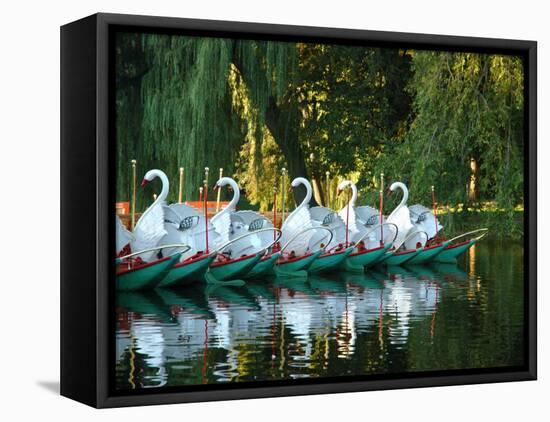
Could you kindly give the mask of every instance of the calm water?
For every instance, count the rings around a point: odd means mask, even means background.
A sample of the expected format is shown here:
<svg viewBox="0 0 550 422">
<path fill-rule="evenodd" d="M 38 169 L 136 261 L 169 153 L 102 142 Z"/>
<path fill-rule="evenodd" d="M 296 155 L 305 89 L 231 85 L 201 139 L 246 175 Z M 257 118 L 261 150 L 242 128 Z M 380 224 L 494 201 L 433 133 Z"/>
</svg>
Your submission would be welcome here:
<svg viewBox="0 0 550 422">
<path fill-rule="evenodd" d="M 175 290 L 161 289 L 143 293 L 118 293 L 116 344 L 116 387 L 125 389 L 313 377 L 521 365 L 523 360 L 523 249 L 521 244 L 483 240 L 464 255 L 457 265 L 437 264 L 426 266 L 381 268 L 361 275 L 343 273 L 310 277 L 306 280 L 278 279 L 250 282 L 246 286 L 210 288 L 201 285 Z"/>
</svg>

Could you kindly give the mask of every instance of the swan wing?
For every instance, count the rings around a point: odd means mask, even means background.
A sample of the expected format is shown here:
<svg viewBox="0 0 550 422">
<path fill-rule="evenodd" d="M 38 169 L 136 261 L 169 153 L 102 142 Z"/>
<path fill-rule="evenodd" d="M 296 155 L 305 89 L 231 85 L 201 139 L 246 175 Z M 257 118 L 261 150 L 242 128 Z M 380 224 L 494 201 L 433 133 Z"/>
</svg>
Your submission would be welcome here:
<svg viewBox="0 0 550 422">
<path fill-rule="evenodd" d="M 179 243 L 188 245 L 191 249 L 182 255 L 181 261 L 197 253 L 206 251 L 206 228 L 204 218 L 196 209 L 183 204 L 174 204 L 164 207 L 165 217 L 165 228 L 167 235 L 162 239 L 161 244 L 166 244 Z M 208 228 L 208 234 L 209 246 L 215 244 L 218 236 L 213 226 L 209 221 Z M 176 251 L 175 250 L 166 250 L 166 255 Z"/>
<path fill-rule="evenodd" d="M 307 206 L 300 206 L 287 217 L 282 226 L 282 233 L 280 242 L 283 247 L 289 242 L 292 241 L 287 247 L 287 251 L 294 251 L 297 256 L 307 253 L 309 249 L 309 242 L 314 232 L 310 230 L 298 236 L 297 235 L 306 229 L 313 227 L 309 210 Z M 295 240 L 291 240 L 296 236 Z"/>
<path fill-rule="evenodd" d="M 313 222 L 315 226 L 320 226 L 325 227 L 331 230 L 333 234 L 332 240 L 328 246 L 329 250 L 332 247 L 345 242 L 346 238 L 346 226 L 342 217 L 334 211 L 328 208 L 317 206 L 319 207 L 314 207 L 310 210 Z M 327 231 L 320 231 L 321 236 L 326 239 Z M 350 221 L 351 219 L 352 209 L 350 209 Z"/>
<path fill-rule="evenodd" d="M 224 209 L 215 215 L 210 221 L 214 228 L 217 235 L 216 241 L 213 244 L 215 248 L 218 248 L 225 244 L 229 242 L 232 228 L 231 225 L 231 214 L 228 209 Z"/>
<path fill-rule="evenodd" d="M 362 223 L 357 225 L 364 227 L 369 233 L 368 237 L 364 241 L 367 248 L 372 248 L 380 246 L 380 241 L 383 235 L 385 243 L 386 241 L 393 239 L 394 229 L 384 226 L 382 230 L 372 230 L 376 225 L 380 224 L 380 211 L 373 207 L 366 205 L 355 208 L 359 220 Z M 383 216 L 382 218 L 382 223 L 386 222 Z"/>
<path fill-rule="evenodd" d="M 262 229 L 273 228 L 273 223 L 268 218 L 257 212 L 249 210 L 243 210 L 232 213 L 232 218 L 238 218 L 243 225 L 243 230 L 242 234 L 255 232 Z M 249 245 L 246 251 L 247 254 L 259 252 L 274 242 L 274 231 L 262 231 L 262 232 L 251 234 L 243 240 L 247 241 Z"/>
<path fill-rule="evenodd" d="M 416 204 L 409 207 L 411 216 L 411 221 L 417 230 L 424 231 L 428 235 L 430 239 L 434 237 L 443 227 L 439 221 L 430 209 L 420 204 Z M 437 221 L 437 229 L 436 226 L 436 219 Z"/>
<path fill-rule="evenodd" d="M 156 247 L 160 241 L 167 233 L 164 226 L 164 215 L 163 206 L 160 204 L 155 204 L 148 208 L 138 221 L 134 229 L 134 235 L 135 239 L 132 245 L 132 250 L 136 252 L 145 249 Z M 156 251 L 151 252 L 146 252 L 140 255 L 141 258 L 146 261 L 152 261 L 158 252 Z"/>
<path fill-rule="evenodd" d="M 352 207 L 349 208 L 349 215 L 347 210 L 350 204 L 348 204 L 337 213 L 345 224 L 348 219 L 348 228 L 352 236 L 352 237 L 361 231 L 360 227 L 357 225 L 357 221 L 356 208 Z"/>
<path fill-rule="evenodd" d="M 134 240 L 133 234 L 129 231 L 128 231 L 120 219 L 118 215 L 116 215 L 116 250 L 117 256 L 121 252 L 123 248 Z"/>
<path fill-rule="evenodd" d="M 400 206 L 397 208 L 388 216 L 387 221 L 388 223 L 392 223 L 396 225 L 398 229 L 398 233 L 396 239 L 395 237 L 394 245 L 396 249 L 400 247 L 403 243 L 409 232 L 415 226 L 411 223 L 410 214 L 408 207 L 406 206 Z"/>
</svg>

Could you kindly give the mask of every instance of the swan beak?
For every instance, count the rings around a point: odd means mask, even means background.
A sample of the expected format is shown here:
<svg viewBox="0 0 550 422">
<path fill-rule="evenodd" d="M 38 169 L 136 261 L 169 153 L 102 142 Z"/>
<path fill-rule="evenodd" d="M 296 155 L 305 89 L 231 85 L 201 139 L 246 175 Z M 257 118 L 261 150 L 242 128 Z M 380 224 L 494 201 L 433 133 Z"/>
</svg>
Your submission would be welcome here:
<svg viewBox="0 0 550 422">
<path fill-rule="evenodd" d="M 212 189 L 213 191 L 217 191 L 219 189 L 219 185 L 217 183 L 213 185 Z"/>
<path fill-rule="evenodd" d="M 141 185 L 142 188 L 150 182 L 146 179 L 143 179 Z"/>
<path fill-rule="evenodd" d="M 393 192 L 392 190 L 388 188 L 386 192 L 387 196 L 391 196 Z"/>
<path fill-rule="evenodd" d="M 342 190 L 341 189 L 337 189 L 336 195 L 339 196 L 342 192 Z"/>
</svg>

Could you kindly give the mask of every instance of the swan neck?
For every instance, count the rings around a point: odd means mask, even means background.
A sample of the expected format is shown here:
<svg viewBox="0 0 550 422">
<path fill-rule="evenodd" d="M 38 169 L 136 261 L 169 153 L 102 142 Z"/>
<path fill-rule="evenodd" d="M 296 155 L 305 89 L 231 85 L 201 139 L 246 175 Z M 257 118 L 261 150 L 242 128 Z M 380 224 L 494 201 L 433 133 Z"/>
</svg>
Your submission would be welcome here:
<svg viewBox="0 0 550 422">
<path fill-rule="evenodd" d="M 143 214 L 141 218 L 148 214 L 154 207 L 164 202 L 168 195 L 169 189 L 169 181 L 166 175 L 162 172 L 154 172 L 155 176 L 160 178 L 162 184 L 162 188 L 160 193 L 157 197 L 153 204 L 149 206 Z"/>
<path fill-rule="evenodd" d="M 233 191 L 233 196 L 230 202 L 226 208 L 227 211 L 235 211 L 240 198 L 240 189 L 237 183 L 232 179 L 228 180 L 228 184 L 232 187 Z"/>
<path fill-rule="evenodd" d="M 352 191 L 352 195 L 350 200 L 348 204 L 348 206 L 353 207 L 355 207 L 356 202 L 358 197 L 358 193 L 356 185 L 353 182 L 352 184 L 351 182 L 350 187 Z"/>
<path fill-rule="evenodd" d="M 300 204 L 297 208 L 307 207 L 309 204 L 311 200 L 312 196 L 312 189 L 311 185 L 307 179 L 303 178 L 299 178 L 299 182 L 305 186 L 306 190 L 306 194 L 304 198 Z"/>
</svg>

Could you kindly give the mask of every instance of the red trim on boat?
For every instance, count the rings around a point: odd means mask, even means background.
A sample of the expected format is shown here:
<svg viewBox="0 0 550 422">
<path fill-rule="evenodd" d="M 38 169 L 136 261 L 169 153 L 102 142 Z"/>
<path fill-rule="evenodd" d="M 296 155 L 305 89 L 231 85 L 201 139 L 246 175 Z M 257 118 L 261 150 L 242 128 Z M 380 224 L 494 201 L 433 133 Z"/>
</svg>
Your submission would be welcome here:
<svg viewBox="0 0 550 422">
<path fill-rule="evenodd" d="M 361 251 L 357 252 L 353 252 L 348 256 L 356 256 L 371 252 L 379 250 L 384 248 L 386 246 L 379 246 L 379 247 L 368 249 Z"/>
<path fill-rule="evenodd" d="M 287 259 L 283 261 L 279 261 L 279 264 L 282 265 L 300 260 L 310 256 L 314 254 L 311 253 L 298 257 Z"/>
<path fill-rule="evenodd" d="M 252 258 L 256 256 L 256 254 L 252 254 L 250 255 L 242 256 L 242 257 L 226 261 L 222 261 L 214 262 L 211 264 L 210 263 L 210 267 L 216 267 L 233 263 Z"/>
<path fill-rule="evenodd" d="M 340 254 L 341 254 L 347 251 L 347 248 L 342 250 L 334 252 L 328 252 L 319 256 L 319 258 L 321 258 L 329 256 L 334 256 Z"/>
<path fill-rule="evenodd" d="M 205 259 L 209 258 L 210 256 L 209 254 L 205 254 L 195 258 L 189 258 L 176 264 L 175 264 L 173 268 L 177 268 L 182 267 L 186 265 L 198 262 Z"/>
<path fill-rule="evenodd" d="M 164 262 L 172 258 L 173 257 L 169 256 L 159 260 L 148 263 L 143 264 L 133 268 L 128 269 L 127 264 L 123 263 L 118 265 L 117 267 L 116 276 L 121 275 L 145 268 Z M 126 268 L 119 268 L 121 267 L 126 267 Z"/>
<path fill-rule="evenodd" d="M 465 245 L 471 241 L 471 239 L 453 245 L 449 245 L 443 250 L 447 250 L 451 249 Z"/>
<path fill-rule="evenodd" d="M 440 244 L 431 245 L 426 247 L 425 246 L 423 250 L 427 250 L 443 246 L 444 245 L 440 243 Z"/>
<path fill-rule="evenodd" d="M 393 256 L 403 255 L 411 253 L 417 252 L 417 249 L 413 250 L 406 250 L 401 252 L 397 252 L 392 255 Z"/>
</svg>

